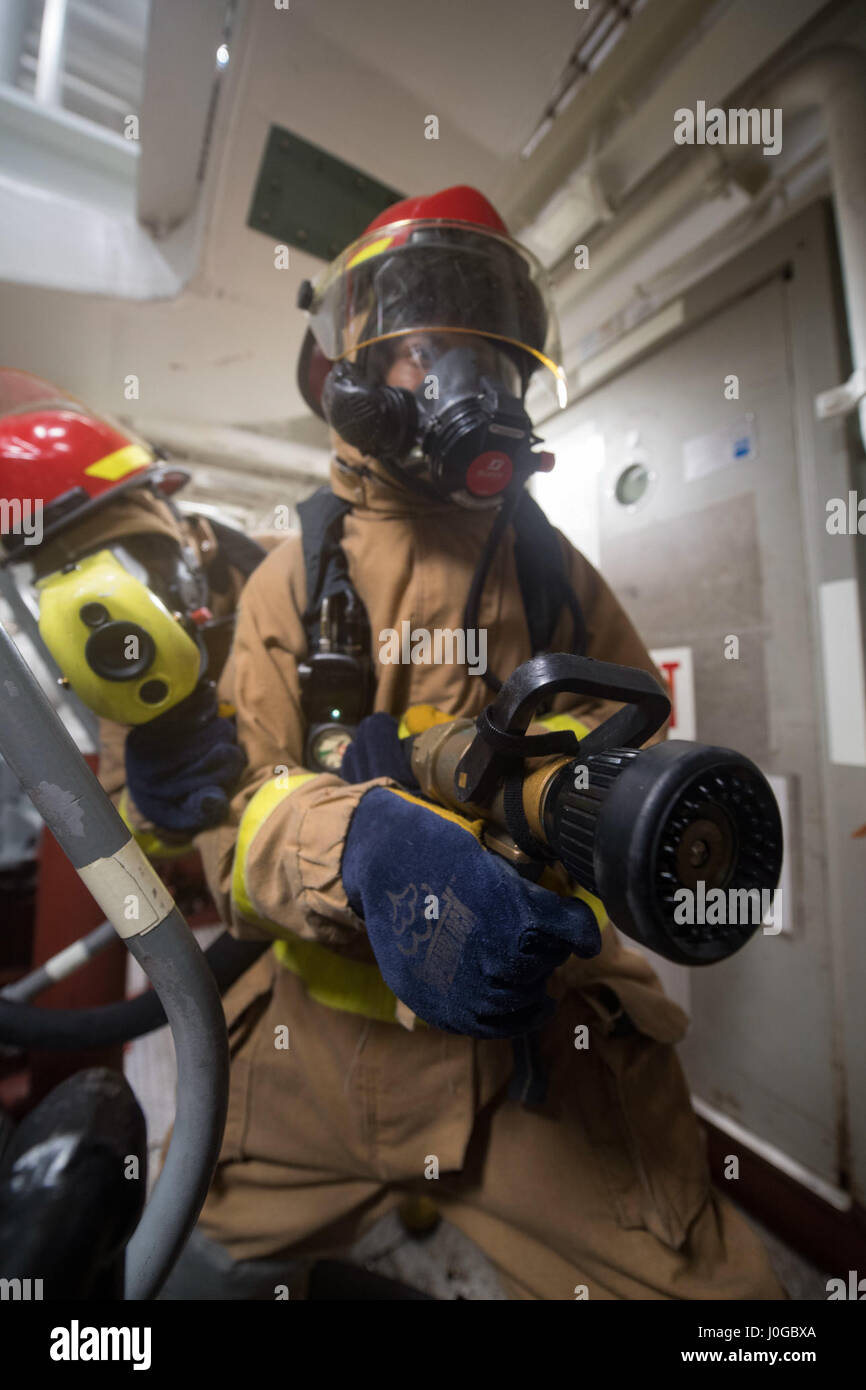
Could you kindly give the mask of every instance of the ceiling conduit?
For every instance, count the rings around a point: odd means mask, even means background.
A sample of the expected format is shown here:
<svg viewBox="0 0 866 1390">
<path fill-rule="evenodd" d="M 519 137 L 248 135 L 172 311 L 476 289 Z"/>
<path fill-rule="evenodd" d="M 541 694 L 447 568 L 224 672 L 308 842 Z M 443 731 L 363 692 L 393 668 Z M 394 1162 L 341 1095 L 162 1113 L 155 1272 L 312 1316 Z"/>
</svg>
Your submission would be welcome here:
<svg viewBox="0 0 866 1390">
<path fill-rule="evenodd" d="M 840 248 L 841 266 L 854 370 L 848 382 L 819 396 L 815 406 L 821 419 L 859 409 L 860 435 L 866 449 L 866 144 L 858 137 L 866 128 L 866 54 L 855 48 L 831 47 L 812 53 L 766 88 L 753 105 L 782 109 L 787 120 L 803 111 L 818 108 L 824 125 Z M 629 214 L 619 217 L 593 253 L 591 267 L 566 282 L 562 268 L 552 278 L 560 287 L 558 302 L 561 312 L 602 281 L 633 254 L 646 247 L 676 222 L 698 199 L 717 189 L 725 169 L 725 158 L 717 148 L 707 149 L 692 157 L 687 166 Z"/>
<path fill-rule="evenodd" d="M 854 48 L 833 47 L 816 52 L 779 79 L 764 96 L 764 104 L 781 107 L 787 117 L 807 108 L 820 108 L 826 132 L 853 366 L 852 375 L 847 384 L 819 396 L 816 409 L 822 418 L 859 408 L 860 435 L 866 449 L 866 141 L 866 54 Z"/>
</svg>

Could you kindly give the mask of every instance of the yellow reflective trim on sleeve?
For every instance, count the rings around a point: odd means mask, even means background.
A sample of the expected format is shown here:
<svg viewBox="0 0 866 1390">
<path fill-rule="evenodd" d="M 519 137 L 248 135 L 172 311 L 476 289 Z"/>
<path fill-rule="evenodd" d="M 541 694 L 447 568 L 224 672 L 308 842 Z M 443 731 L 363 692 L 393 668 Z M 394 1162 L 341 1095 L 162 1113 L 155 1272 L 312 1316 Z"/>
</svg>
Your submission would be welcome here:
<svg viewBox="0 0 866 1390">
<path fill-rule="evenodd" d="M 275 778 L 264 784 L 249 802 L 240 823 L 232 876 L 232 899 L 245 917 L 278 935 L 272 948 L 280 964 L 302 978 L 310 998 L 327 1007 L 358 1014 L 377 1021 L 397 1023 L 398 1000 L 383 979 L 376 964 L 347 958 L 316 941 L 306 939 L 261 917 L 253 906 L 246 886 L 245 873 L 247 856 L 254 837 L 277 806 L 297 788 L 317 775 L 313 773 L 300 773 L 284 778 Z M 415 1018 L 413 1026 L 425 1026 L 423 1020 Z"/>
<path fill-rule="evenodd" d="M 266 924 L 253 907 L 246 885 L 246 862 L 253 839 L 275 808 L 288 796 L 301 785 L 315 777 L 315 773 L 298 773 L 287 777 L 279 776 L 265 783 L 252 797 L 243 814 L 239 827 L 232 872 L 231 897 L 242 913 L 254 922 Z"/>
<path fill-rule="evenodd" d="M 400 789 L 388 786 L 385 790 L 409 802 L 417 805 L 457 825 L 470 833 L 480 842 L 484 827 L 483 823 L 480 819 L 472 821 L 449 809 Z"/>
<path fill-rule="evenodd" d="M 580 738 L 587 736 L 590 732 L 589 728 L 574 717 L 567 714 L 550 714 L 537 721 L 549 730 L 555 732 L 564 730 L 574 732 Z"/>
<path fill-rule="evenodd" d="M 304 939 L 292 934 L 290 938 L 281 937 L 274 945 L 274 953 L 282 965 L 296 973 L 304 980 L 309 996 L 319 1003 L 334 1009 L 359 1014 L 377 1021 L 394 1023 L 396 1019 L 397 998 L 386 984 L 376 965 L 343 956 L 317 942 Z"/>
<path fill-rule="evenodd" d="M 116 481 L 141 468 L 154 464 L 154 457 L 150 451 L 142 445 L 130 444 L 102 458 L 84 469 L 85 474 L 111 481 Z"/>
</svg>

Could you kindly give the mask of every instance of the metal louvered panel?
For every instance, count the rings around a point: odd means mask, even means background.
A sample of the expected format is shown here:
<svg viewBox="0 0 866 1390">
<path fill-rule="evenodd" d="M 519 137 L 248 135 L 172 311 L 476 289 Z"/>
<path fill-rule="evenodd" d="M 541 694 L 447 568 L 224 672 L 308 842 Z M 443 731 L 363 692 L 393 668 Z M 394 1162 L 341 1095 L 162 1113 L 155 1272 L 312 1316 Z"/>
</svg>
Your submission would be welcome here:
<svg viewBox="0 0 866 1390">
<path fill-rule="evenodd" d="M 150 0 L 99 0 L 99 5 L 83 0 L 69 0 L 63 31 L 60 83 L 60 103 L 64 109 L 122 134 L 126 116 L 139 114 Z M 17 68 L 16 85 L 30 95 L 35 95 L 45 3 L 41 0 L 31 0 L 26 30 Z"/>
</svg>

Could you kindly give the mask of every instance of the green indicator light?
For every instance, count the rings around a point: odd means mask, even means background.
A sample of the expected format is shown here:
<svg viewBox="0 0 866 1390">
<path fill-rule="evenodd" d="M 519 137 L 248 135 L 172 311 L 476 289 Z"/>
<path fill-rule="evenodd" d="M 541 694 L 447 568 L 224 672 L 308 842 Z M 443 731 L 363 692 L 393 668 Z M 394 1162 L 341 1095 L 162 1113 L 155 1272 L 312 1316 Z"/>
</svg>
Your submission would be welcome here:
<svg viewBox="0 0 866 1390">
<path fill-rule="evenodd" d="M 339 720 L 341 716 L 341 710 L 336 708 L 335 708 L 330 711 L 331 718 L 335 720 Z"/>
</svg>

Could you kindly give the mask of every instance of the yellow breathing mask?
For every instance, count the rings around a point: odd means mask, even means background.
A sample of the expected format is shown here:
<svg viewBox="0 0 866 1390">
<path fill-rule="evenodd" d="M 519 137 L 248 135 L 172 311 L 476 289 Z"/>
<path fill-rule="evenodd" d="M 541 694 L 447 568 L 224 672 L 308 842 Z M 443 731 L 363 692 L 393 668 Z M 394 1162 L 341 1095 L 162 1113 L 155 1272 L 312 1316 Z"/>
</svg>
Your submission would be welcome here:
<svg viewBox="0 0 866 1390">
<path fill-rule="evenodd" d="M 172 708 L 194 690 L 202 670 L 202 654 L 197 644 L 159 598 L 143 582 L 129 573 L 110 550 L 102 550 L 40 580 L 36 586 L 40 599 L 39 628 L 42 637 L 69 684 L 85 705 L 102 717 L 127 725 L 143 724 Z"/>
</svg>

